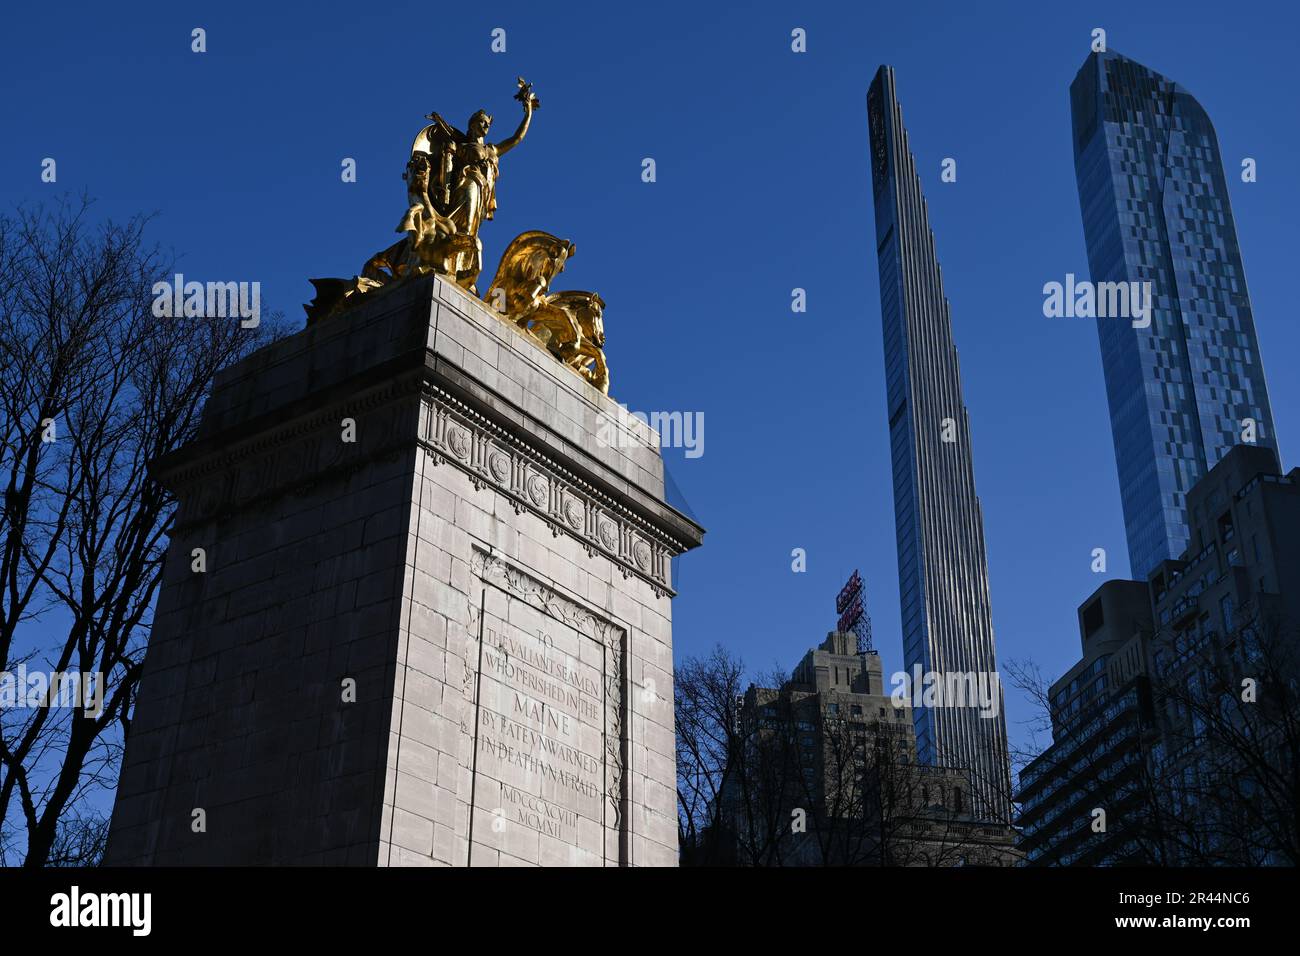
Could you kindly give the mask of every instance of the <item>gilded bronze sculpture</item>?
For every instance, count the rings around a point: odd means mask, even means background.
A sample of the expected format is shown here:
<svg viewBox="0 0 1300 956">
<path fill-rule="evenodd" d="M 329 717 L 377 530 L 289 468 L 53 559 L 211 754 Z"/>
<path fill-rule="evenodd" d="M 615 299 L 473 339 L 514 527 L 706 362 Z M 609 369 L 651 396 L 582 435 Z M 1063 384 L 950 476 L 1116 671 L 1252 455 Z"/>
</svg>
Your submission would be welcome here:
<svg viewBox="0 0 1300 956">
<path fill-rule="evenodd" d="M 513 240 L 502 255 L 497 271 L 484 298 L 499 314 L 527 330 L 529 317 L 542 305 L 548 292 L 550 282 L 563 270 L 568 258 L 574 251 L 573 244 L 542 231 L 531 231 L 520 234 Z"/>
<path fill-rule="evenodd" d="M 575 244 L 541 231 L 529 231 L 515 238 L 504 253 L 485 298 L 503 317 L 534 336 L 557 358 L 602 392 L 608 394 L 609 382 L 608 367 L 604 356 L 603 301 L 596 293 L 576 291 L 549 293 L 549 284 L 574 254 Z"/>
<path fill-rule="evenodd" d="M 413 277 L 434 274 L 446 276 L 475 296 L 482 265 L 482 244 L 478 234 L 483 221 L 494 218 L 500 157 L 520 143 L 527 133 L 534 110 L 541 106 L 530 85 L 519 77 L 516 96 L 525 112 L 514 134 L 497 144 L 486 142 L 493 118 L 482 109 L 472 115 L 463 134 L 433 111 L 424 118 L 432 121 L 416 135 L 403 178 L 407 185 L 407 210 L 396 228 L 404 238 L 371 257 L 353 279 L 311 279 L 318 295 L 305 307 L 309 325 L 345 310 L 356 297 Z M 507 248 L 484 298 L 501 317 L 534 337 L 559 360 L 592 385 L 608 395 L 609 375 L 603 352 L 603 300 L 593 292 L 549 292 L 550 283 L 575 250 L 572 243 L 537 230 L 521 233 Z"/>
</svg>

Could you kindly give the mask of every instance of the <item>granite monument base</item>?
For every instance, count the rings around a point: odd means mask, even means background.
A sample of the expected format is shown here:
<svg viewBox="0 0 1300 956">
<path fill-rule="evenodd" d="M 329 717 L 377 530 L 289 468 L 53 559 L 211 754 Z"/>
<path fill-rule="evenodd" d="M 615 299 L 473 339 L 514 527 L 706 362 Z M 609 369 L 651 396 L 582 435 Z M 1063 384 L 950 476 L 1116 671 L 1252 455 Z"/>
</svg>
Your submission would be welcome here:
<svg viewBox="0 0 1300 956">
<path fill-rule="evenodd" d="M 373 294 L 352 310 L 268 346 L 218 376 L 196 441 L 155 464 L 155 472 L 180 500 L 110 825 L 107 865 L 675 865 L 676 849 L 670 558 L 701 543 L 702 529 L 665 503 L 662 463 L 654 437 L 530 338 L 453 284 L 432 276 Z"/>
</svg>

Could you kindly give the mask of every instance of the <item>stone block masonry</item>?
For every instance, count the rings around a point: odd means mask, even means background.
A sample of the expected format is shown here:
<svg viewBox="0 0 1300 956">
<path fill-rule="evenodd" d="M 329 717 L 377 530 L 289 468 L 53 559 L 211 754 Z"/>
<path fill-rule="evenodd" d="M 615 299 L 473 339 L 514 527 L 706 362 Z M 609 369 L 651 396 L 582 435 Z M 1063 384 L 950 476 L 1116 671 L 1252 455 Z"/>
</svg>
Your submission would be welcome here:
<svg viewBox="0 0 1300 956">
<path fill-rule="evenodd" d="M 602 429 L 640 427 L 530 339 L 457 287 L 433 276 L 372 295 L 357 308 L 268 346 L 219 375 L 195 442 L 154 465 L 180 500 L 110 828 L 109 865 L 675 865 L 676 854 L 670 559 L 701 542 L 703 529 L 664 503 L 663 467 L 654 434 L 645 430 L 616 443 L 596 441 Z M 192 571 L 194 549 L 203 549 L 206 571 Z"/>
</svg>

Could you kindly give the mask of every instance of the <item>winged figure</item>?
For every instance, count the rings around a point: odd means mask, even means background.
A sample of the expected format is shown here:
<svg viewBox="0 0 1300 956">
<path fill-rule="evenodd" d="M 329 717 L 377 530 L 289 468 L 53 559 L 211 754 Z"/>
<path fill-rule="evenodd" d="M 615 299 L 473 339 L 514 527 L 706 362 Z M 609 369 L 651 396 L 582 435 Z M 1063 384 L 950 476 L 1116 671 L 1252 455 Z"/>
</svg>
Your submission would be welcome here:
<svg viewBox="0 0 1300 956">
<path fill-rule="evenodd" d="M 436 273 L 448 276 L 473 294 L 477 294 L 476 283 L 482 267 L 482 246 L 478 234 L 483 221 L 494 217 L 500 157 L 518 145 L 527 134 L 533 111 L 541 105 L 529 84 L 519 77 L 516 98 L 522 103 L 524 115 L 513 135 L 495 144 L 487 142 L 493 118 L 483 109 L 471 115 L 465 133 L 458 130 L 436 113 L 426 115 L 431 122 L 416 135 L 403 178 L 407 185 L 408 207 L 396 229 L 404 238 L 371 257 L 354 279 L 311 279 L 318 296 L 305 307 L 309 324 L 340 311 L 351 297 L 372 291 L 411 275 Z"/>
</svg>

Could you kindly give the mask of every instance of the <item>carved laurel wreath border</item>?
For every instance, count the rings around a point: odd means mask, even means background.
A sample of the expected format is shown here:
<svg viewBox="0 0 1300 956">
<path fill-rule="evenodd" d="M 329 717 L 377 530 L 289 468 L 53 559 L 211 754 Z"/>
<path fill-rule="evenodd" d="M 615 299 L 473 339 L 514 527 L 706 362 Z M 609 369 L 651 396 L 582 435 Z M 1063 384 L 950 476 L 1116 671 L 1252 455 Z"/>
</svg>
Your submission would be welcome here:
<svg viewBox="0 0 1300 956">
<path fill-rule="evenodd" d="M 472 573 L 486 584 L 490 583 L 603 645 L 606 650 L 608 666 L 604 675 L 606 700 L 605 752 L 610 771 L 606 785 L 606 801 L 610 814 L 606 827 L 619 833 L 623 826 L 625 762 L 624 757 L 624 712 L 626 705 L 626 689 L 623 683 L 625 630 L 556 591 L 533 576 L 496 556 L 473 547 L 470 564 Z M 474 656 L 466 653 L 462 691 L 467 701 L 472 699 L 475 670 L 469 662 Z M 479 631 L 479 608 L 470 600 L 469 611 L 471 641 L 482 640 Z"/>
<path fill-rule="evenodd" d="M 673 596 L 668 570 L 670 558 L 686 549 L 678 542 L 660 534 L 628 510 L 436 386 L 425 385 L 426 410 L 421 426 L 421 441 L 434 463 L 449 462 L 467 473 L 477 490 L 489 484 L 510 498 L 517 514 L 527 510 L 545 519 L 556 537 L 565 532 L 581 542 L 590 557 L 601 553 L 616 563 L 625 579 L 636 575 L 650 584 L 656 597 Z"/>
</svg>

